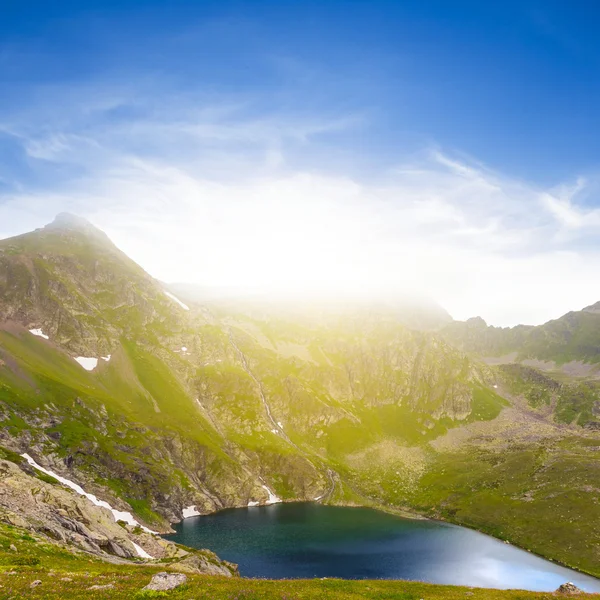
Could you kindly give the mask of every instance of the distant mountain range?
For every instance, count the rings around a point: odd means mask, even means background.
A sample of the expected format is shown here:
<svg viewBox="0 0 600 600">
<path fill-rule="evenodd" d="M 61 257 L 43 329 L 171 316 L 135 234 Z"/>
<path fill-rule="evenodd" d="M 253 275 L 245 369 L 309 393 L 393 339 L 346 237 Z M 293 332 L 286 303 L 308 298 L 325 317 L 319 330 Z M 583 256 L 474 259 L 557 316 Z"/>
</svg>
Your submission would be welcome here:
<svg viewBox="0 0 600 600">
<path fill-rule="evenodd" d="M 498 357 L 514 354 L 510 359 L 519 361 L 535 359 L 555 363 L 547 366 L 559 367 L 571 362 L 577 361 L 590 365 L 587 371 L 594 370 L 600 362 L 600 302 L 578 311 L 572 311 L 559 318 L 538 326 L 527 326 L 521 325 L 511 328 L 504 328 L 489 326 L 479 317 L 470 319 L 465 322 L 453 322 L 445 327 L 444 335 L 457 346 L 466 351 L 489 357 Z"/>
</svg>

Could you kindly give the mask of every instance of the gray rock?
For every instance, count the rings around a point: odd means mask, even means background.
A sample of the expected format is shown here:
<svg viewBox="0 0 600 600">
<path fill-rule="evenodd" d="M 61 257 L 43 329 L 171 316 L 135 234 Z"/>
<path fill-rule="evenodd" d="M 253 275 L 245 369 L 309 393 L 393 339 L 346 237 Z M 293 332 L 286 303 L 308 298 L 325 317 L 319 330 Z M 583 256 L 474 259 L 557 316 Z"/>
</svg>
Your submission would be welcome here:
<svg viewBox="0 0 600 600">
<path fill-rule="evenodd" d="M 200 573 L 210 575 L 216 575 L 230 577 L 237 575 L 238 571 L 237 565 L 220 560 L 215 554 L 207 550 L 203 550 L 195 554 L 192 554 L 175 564 L 175 569 L 195 573 Z"/>
<path fill-rule="evenodd" d="M 187 578 L 186 574 L 161 572 L 153 576 L 151 582 L 143 588 L 143 590 L 162 591 L 167 591 L 178 587 L 185 584 L 187 582 Z"/>
<path fill-rule="evenodd" d="M 555 592 L 565 595 L 578 595 L 583 593 L 583 591 L 575 586 L 573 583 L 569 582 L 561 585 Z"/>
<path fill-rule="evenodd" d="M 94 585 L 88 588 L 88 590 L 103 590 L 115 588 L 113 583 L 108 583 L 110 584 L 100 585 Z"/>
</svg>

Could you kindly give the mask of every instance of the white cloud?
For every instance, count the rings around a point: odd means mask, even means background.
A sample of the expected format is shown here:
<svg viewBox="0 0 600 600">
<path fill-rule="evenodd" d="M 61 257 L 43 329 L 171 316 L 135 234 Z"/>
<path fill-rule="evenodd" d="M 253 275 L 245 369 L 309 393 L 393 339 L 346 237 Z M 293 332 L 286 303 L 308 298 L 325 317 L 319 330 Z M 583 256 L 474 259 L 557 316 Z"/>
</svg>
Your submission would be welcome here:
<svg viewBox="0 0 600 600">
<path fill-rule="evenodd" d="M 13 234 L 50 220 L 55 213 L 66 209 L 84 215 L 106 231 L 116 243 L 152 274 L 165 281 L 192 281 L 208 286 L 230 287 L 282 296 L 334 295 L 375 297 L 408 291 L 424 292 L 441 303 L 458 319 L 480 314 L 494 324 L 537 323 L 600 299 L 600 286 L 593 275 L 600 265 L 599 252 L 585 241 L 600 228 L 600 211 L 577 203 L 590 182 L 579 178 L 575 184 L 549 189 L 513 179 L 470 160 L 460 159 L 436 149 L 404 164 L 383 167 L 375 184 L 323 161 L 322 138 L 332 139 L 365 122 L 360 115 L 340 115 L 332 119 L 255 111 L 250 101 L 205 103 L 181 97 L 155 105 L 131 99 L 131 95 L 105 92 L 93 105 L 81 110 L 81 97 L 50 120 L 47 113 L 24 113 L 2 128 L 21 142 L 33 165 L 50 162 L 69 172 L 69 178 L 36 189 L 25 184 L 0 200 L 0 235 Z M 117 119 L 113 112 L 121 110 L 129 116 Z"/>
</svg>

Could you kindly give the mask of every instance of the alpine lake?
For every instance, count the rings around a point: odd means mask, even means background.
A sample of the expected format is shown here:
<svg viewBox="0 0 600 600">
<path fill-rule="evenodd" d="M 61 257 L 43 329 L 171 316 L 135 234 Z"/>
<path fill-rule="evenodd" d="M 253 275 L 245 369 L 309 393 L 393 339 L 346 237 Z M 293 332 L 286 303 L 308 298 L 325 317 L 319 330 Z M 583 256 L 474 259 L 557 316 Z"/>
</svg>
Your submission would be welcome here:
<svg viewBox="0 0 600 600">
<path fill-rule="evenodd" d="M 600 580 L 556 564 L 506 543 L 470 529 L 437 521 L 408 519 L 370 509 L 328 506 L 317 503 L 285 503 L 265 506 L 224 510 L 214 514 L 189 518 L 174 526 L 176 533 L 164 537 L 178 543 L 197 548 L 207 548 L 217 553 L 219 557 L 238 564 L 242 577 L 277 579 L 310 578 L 376 579 L 402 579 L 463 586 L 540 591 L 553 591 L 568 580 L 586 592 L 600 592 Z"/>
</svg>

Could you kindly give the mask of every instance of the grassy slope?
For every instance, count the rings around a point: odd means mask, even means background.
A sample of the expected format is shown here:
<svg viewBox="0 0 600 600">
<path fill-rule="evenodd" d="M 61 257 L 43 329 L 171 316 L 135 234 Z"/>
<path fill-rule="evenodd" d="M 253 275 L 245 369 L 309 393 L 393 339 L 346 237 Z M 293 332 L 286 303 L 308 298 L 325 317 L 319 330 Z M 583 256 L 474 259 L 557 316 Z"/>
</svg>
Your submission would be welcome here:
<svg viewBox="0 0 600 600">
<path fill-rule="evenodd" d="M 439 455 L 434 467 L 423 477 L 418 488 L 407 500 L 425 513 L 475 528 L 572 567 L 600 576 L 600 505 L 597 499 L 597 483 L 600 479 L 600 465 L 596 451 L 598 440 L 590 440 L 587 446 L 580 440 L 572 438 L 538 447 L 513 448 L 509 451 L 498 453 L 481 450 Z"/>
<path fill-rule="evenodd" d="M 137 598 L 169 598 L 185 600 L 200 599 L 223 600 L 350 600 L 355 598 L 378 600 L 456 600 L 468 597 L 477 600 L 549 600 L 556 597 L 552 594 L 520 591 L 506 591 L 425 584 L 417 582 L 397 581 L 375 581 L 313 580 L 274 581 L 200 576 L 189 576 L 187 585 L 167 593 L 148 594 L 141 591 L 155 573 L 165 570 L 165 566 L 121 566 L 104 563 L 82 555 L 76 556 L 19 529 L 0 524 L 0 598 L 42 598 L 68 600 L 82 598 L 97 600 L 129 600 Z M 94 586 L 113 585 L 105 590 L 89 590 Z M 31 589 L 31 583 L 38 580 L 42 583 Z M 599 594 L 579 597 L 599 598 Z M 10 550 L 11 544 L 17 548 L 17 552 Z"/>
<path fill-rule="evenodd" d="M 100 362 L 99 374 L 86 372 L 71 358 L 46 342 L 28 334 L 19 335 L 0 332 L 0 347 L 11 359 L 13 369 L 0 367 L 0 400 L 7 408 L 11 416 L 5 422 L 8 434 L 16 437 L 28 430 L 35 436 L 44 433 L 52 438 L 52 443 L 45 445 L 60 455 L 75 457 L 78 468 L 85 470 L 101 485 L 106 485 L 131 505 L 142 518 L 151 523 L 162 521 L 151 509 L 152 496 L 161 493 L 168 494 L 177 486 L 190 487 L 185 475 L 162 455 L 161 444 L 177 435 L 184 437 L 198 454 L 204 453 L 215 470 L 236 470 L 232 459 L 221 450 L 222 440 L 199 413 L 171 373 L 156 359 L 131 344 L 117 353 L 108 365 Z M 26 424 L 40 418 L 49 422 L 45 429 Z M 54 417 L 51 423 L 47 418 L 48 413 Z"/>
</svg>

